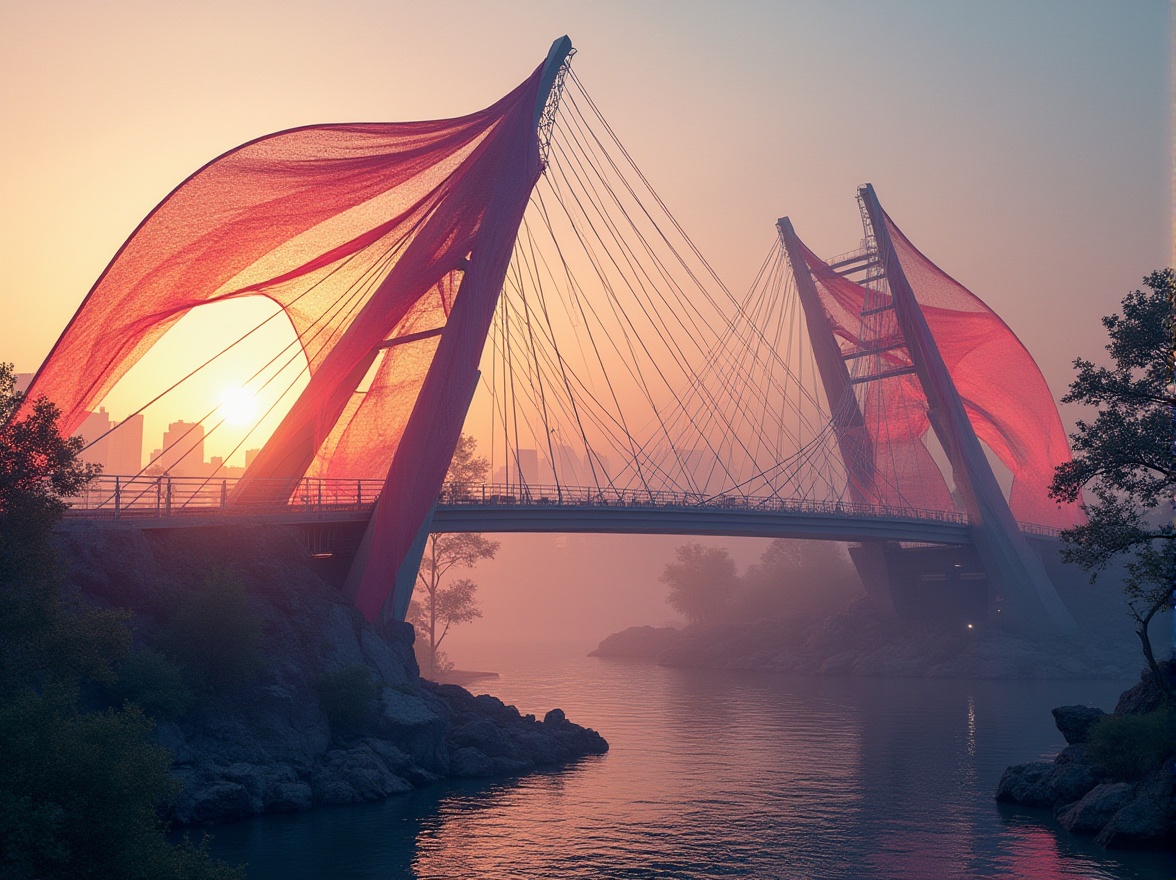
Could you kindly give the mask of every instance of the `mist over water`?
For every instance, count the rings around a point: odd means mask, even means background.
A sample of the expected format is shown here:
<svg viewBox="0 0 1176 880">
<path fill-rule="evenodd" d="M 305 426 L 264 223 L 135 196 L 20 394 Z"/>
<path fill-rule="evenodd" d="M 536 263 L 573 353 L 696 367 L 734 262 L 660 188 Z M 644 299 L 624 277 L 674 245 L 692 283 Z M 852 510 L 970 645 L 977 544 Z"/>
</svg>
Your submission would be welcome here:
<svg viewBox="0 0 1176 880">
<path fill-rule="evenodd" d="M 1079 702 L 1110 709 L 1126 682 L 1052 682 L 826 678 L 676 669 L 520 646 L 510 651 L 479 650 L 469 664 L 499 670 L 501 677 L 478 686 L 537 716 L 558 705 L 572 720 L 599 729 L 611 743 L 610 753 L 563 770 L 511 780 L 436 786 L 376 804 L 320 809 L 305 814 L 265 817 L 215 829 L 212 850 L 221 857 L 249 863 L 250 878 L 615 877 L 946 878 L 1165 878 L 1172 875 L 1172 858 L 1156 853 L 1108 853 L 1081 838 L 1055 831 L 1047 814 L 997 807 L 992 796 L 1006 765 L 1050 756 L 1065 745 L 1047 710 L 1053 706 Z"/>
</svg>

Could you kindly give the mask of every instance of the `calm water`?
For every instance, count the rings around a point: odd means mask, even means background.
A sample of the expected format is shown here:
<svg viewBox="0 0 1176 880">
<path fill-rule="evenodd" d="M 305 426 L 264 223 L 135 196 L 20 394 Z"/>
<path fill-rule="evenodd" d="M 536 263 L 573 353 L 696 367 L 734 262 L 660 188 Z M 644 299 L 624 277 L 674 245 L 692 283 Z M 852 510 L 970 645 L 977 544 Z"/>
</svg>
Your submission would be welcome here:
<svg viewBox="0 0 1176 880">
<path fill-rule="evenodd" d="M 223 859 L 247 863 L 252 880 L 307 878 L 615 877 L 900 878 L 1171 878 L 1174 862 L 1163 854 L 1111 855 L 1082 839 L 1053 831 L 1045 814 L 996 807 L 992 795 L 1005 765 L 1052 755 L 1064 745 L 1047 710 L 1057 704 L 1084 703 L 1111 708 L 1123 682 L 990 682 L 813 678 L 668 669 L 642 663 L 536 654 L 498 662 L 501 679 L 478 686 L 537 716 L 558 705 L 574 720 L 598 728 L 612 744 L 610 753 L 567 769 L 506 782 L 439 786 L 378 804 L 321 809 L 294 816 L 265 817 L 216 829 L 212 850 Z"/>
</svg>

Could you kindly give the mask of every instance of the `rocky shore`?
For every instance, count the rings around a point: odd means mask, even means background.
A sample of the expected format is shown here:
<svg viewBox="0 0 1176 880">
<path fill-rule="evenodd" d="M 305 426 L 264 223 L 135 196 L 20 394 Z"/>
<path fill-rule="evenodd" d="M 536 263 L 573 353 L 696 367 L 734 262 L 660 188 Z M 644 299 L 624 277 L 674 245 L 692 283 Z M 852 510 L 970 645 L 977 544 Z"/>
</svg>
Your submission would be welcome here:
<svg viewBox="0 0 1176 880">
<path fill-rule="evenodd" d="M 171 818 L 178 824 L 209 824 L 262 813 L 305 810 L 320 804 L 341 804 L 380 799 L 446 778 L 470 778 L 522 773 L 606 752 L 609 745 L 597 732 L 569 722 L 560 709 L 551 709 L 541 721 L 487 695 L 475 696 L 460 687 L 421 680 L 413 653 L 413 629 L 408 624 L 370 625 L 310 568 L 309 555 L 297 530 L 273 526 L 195 528 L 151 531 L 73 521 L 58 530 L 58 546 L 72 586 L 91 604 L 129 609 L 138 656 L 163 658 L 176 615 L 211 579 L 228 577 L 243 590 L 242 614 L 256 625 L 260 647 L 257 667 L 229 685 L 199 691 L 191 702 L 156 724 L 155 739 L 174 754 L 173 774 L 181 785 Z M 359 688 L 338 707 L 340 687 L 359 681 Z"/>
<path fill-rule="evenodd" d="M 591 654 L 595 656 L 653 660 L 665 666 L 782 672 L 806 674 L 962 678 L 1121 678 L 1134 673 L 1139 663 L 1138 645 L 1127 637 L 1093 637 L 1090 631 L 1071 639 L 1027 639 L 993 626 L 919 627 L 889 623 L 880 619 L 867 599 L 861 597 L 840 613 L 801 619 L 775 619 L 690 625 L 680 629 L 669 627 L 633 627 L 605 638 Z"/>
<path fill-rule="evenodd" d="M 1124 693 L 1110 717 L 1100 709 L 1083 706 L 1066 706 L 1053 709 L 1054 721 L 1068 744 L 1052 762 L 1034 762 L 1008 767 L 999 783 L 995 798 L 1000 802 L 1051 811 L 1060 826 L 1067 831 L 1094 836 L 1096 843 L 1108 848 L 1159 847 L 1176 849 L 1176 756 L 1176 730 L 1172 730 L 1172 715 L 1158 727 L 1159 747 L 1167 750 L 1159 752 L 1156 766 L 1139 765 L 1140 772 L 1127 774 L 1134 778 L 1123 778 L 1122 760 L 1141 747 L 1126 740 L 1120 743 L 1110 767 L 1098 758 L 1098 748 L 1092 748 L 1091 737 L 1099 737 L 1096 727 L 1109 719 L 1152 716 L 1161 710 L 1163 697 L 1147 671 L 1139 684 Z M 1173 663 L 1167 663 L 1167 673 L 1173 675 Z"/>
</svg>

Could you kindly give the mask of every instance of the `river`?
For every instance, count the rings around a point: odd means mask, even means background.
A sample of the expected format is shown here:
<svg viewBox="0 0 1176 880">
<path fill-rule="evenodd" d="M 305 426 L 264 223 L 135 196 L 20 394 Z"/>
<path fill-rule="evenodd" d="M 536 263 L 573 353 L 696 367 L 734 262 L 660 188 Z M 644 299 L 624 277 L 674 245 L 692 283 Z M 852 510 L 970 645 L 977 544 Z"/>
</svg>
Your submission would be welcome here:
<svg viewBox="0 0 1176 880">
<path fill-rule="evenodd" d="M 927 878 L 1171 878 L 1173 858 L 1160 853 L 1112 853 L 1053 828 L 1047 814 L 996 805 L 992 796 L 1007 764 L 1049 758 L 1065 745 L 1048 712 L 1055 705 L 1083 703 L 1110 709 L 1127 682 L 1015 681 L 831 678 L 671 669 L 651 664 L 535 650 L 500 656 L 494 666 L 502 675 L 478 688 L 537 715 L 559 705 L 573 721 L 597 728 L 611 743 L 610 753 L 563 770 L 503 781 L 439 785 L 375 804 L 317 809 L 305 814 L 263 817 L 214 829 L 211 849 L 218 857 L 248 865 L 249 880 L 507 877 L 626 878 Z"/>
</svg>

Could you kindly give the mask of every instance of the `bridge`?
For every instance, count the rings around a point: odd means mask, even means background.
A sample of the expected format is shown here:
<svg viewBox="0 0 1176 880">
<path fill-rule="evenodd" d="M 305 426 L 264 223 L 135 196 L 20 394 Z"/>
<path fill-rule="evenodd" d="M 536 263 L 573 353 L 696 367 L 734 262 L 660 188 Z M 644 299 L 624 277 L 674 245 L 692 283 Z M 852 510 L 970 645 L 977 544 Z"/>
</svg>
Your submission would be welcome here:
<svg viewBox="0 0 1176 880">
<path fill-rule="evenodd" d="M 68 516 L 148 529 L 253 521 L 351 528 L 343 587 L 367 617 L 404 616 L 429 531 L 601 532 L 815 538 L 856 542 L 850 553 L 879 611 L 897 614 L 916 580 L 978 589 L 1026 629 L 1053 632 L 1074 626 L 1027 537 L 1049 537 L 1081 515 L 1052 503 L 1045 492 L 1054 467 L 1070 455 L 1056 407 L 1033 359 L 998 315 L 911 245 L 868 184 L 857 190 L 864 235 L 855 251 L 822 260 L 802 243 L 789 217 L 778 220 L 768 256 L 745 296 L 733 296 L 666 207 L 571 69 L 572 45 L 565 36 L 523 83 L 485 111 L 438 122 L 308 126 L 260 138 L 216 158 L 183 182 L 135 230 L 93 287 L 34 379 L 28 395 L 53 399 L 69 433 L 189 311 L 260 297 L 274 307 L 269 318 L 194 355 L 191 369 L 144 397 L 141 413 L 235 356 L 258 349 L 245 383 L 265 411 L 218 466 L 198 476 L 184 477 L 185 461 L 227 422 L 218 406 L 174 436 L 140 473 L 102 477 Z M 461 435 L 475 435 L 487 450 L 494 483 L 445 483 Z M 270 416 L 276 423 L 240 476 L 219 471 Z M 292 332 L 285 345 L 263 353 L 258 342 L 277 322 Z M 999 485 L 990 456 L 1012 474 L 1008 493 Z"/>
</svg>

